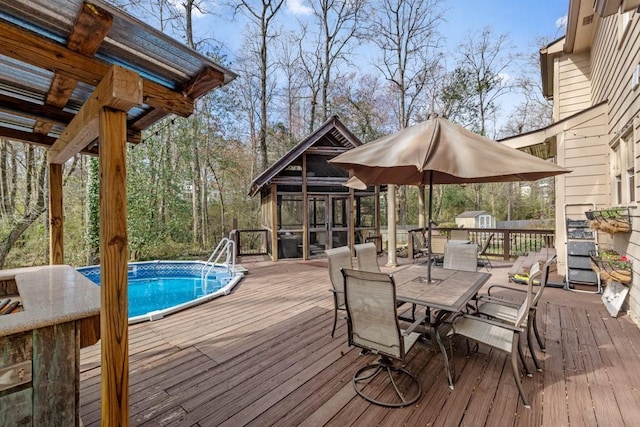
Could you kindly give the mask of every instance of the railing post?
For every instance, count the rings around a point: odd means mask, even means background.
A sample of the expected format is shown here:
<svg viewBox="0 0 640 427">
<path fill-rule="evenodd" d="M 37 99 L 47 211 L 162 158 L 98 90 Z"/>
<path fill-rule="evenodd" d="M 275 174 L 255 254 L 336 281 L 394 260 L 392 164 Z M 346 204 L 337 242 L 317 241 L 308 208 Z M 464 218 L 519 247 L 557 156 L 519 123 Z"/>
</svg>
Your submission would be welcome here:
<svg viewBox="0 0 640 427">
<path fill-rule="evenodd" d="M 408 259 L 412 262 L 414 258 L 413 247 L 414 249 L 413 240 L 413 233 L 409 229 L 408 233 L 407 244 L 407 251 Z"/>
<path fill-rule="evenodd" d="M 507 262 L 510 258 L 510 232 L 509 228 L 504 230 L 503 245 L 503 259 Z"/>
</svg>

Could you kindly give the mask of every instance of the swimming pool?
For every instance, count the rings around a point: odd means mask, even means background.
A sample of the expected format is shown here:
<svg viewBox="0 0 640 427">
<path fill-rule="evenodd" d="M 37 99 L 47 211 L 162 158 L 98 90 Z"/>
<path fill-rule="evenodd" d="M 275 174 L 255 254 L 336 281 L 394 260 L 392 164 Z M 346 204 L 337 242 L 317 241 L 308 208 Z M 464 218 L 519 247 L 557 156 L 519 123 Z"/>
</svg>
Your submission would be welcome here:
<svg viewBox="0 0 640 427">
<path fill-rule="evenodd" d="M 204 284 L 201 278 L 203 268 L 207 269 L 212 265 L 199 261 L 152 261 L 150 262 L 129 263 L 128 272 L 128 306 L 129 324 L 137 323 L 142 321 L 159 319 L 167 315 L 210 300 L 219 296 L 228 294 L 244 275 L 240 272 L 229 271 L 225 265 L 214 265 Z M 90 266 L 76 269 L 96 284 L 100 285 L 100 266 Z"/>
</svg>

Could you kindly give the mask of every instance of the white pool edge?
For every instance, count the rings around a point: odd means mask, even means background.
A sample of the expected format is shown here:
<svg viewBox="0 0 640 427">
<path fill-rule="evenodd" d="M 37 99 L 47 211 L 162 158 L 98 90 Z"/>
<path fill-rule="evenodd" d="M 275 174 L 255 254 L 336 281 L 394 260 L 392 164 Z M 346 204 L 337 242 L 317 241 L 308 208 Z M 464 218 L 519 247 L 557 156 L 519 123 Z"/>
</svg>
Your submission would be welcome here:
<svg viewBox="0 0 640 427">
<path fill-rule="evenodd" d="M 218 290 L 210 294 L 205 295 L 190 301 L 160 310 L 153 311 L 142 315 L 131 317 L 127 320 L 129 325 L 149 321 L 160 320 L 166 316 L 186 309 L 195 306 L 199 305 L 221 296 L 228 295 L 244 276 L 244 273 L 239 272 L 235 272 L 233 278 L 224 286 Z"/>
</svg>

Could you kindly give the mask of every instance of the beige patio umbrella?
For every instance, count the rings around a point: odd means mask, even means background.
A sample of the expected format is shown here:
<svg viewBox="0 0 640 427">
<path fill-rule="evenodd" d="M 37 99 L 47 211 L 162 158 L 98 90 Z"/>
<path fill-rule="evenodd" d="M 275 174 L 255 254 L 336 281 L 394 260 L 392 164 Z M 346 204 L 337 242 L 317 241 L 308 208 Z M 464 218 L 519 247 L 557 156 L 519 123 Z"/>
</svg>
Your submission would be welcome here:
<svg viewBox="0 0 640 427">
<path fill-rule="evenodd" d="M 432 184 L 453 184 L 522 181 L 533 181 L 543 178 L 570 172 L 566 169 L 549 162 L 489 139 L 467 130 L 443 118 L 436 117 L 350 150 L 330 160 L 330 162 L 347 169 L 352 177 L 346 185 L 356 188 L 379 184 L 416 185 L 429 185 L 428 223 L 429 261 L 431 257 L 430 249 L 432 209 Z M 430 262 L 427 276 L 430 281 Z"/>
</svg>

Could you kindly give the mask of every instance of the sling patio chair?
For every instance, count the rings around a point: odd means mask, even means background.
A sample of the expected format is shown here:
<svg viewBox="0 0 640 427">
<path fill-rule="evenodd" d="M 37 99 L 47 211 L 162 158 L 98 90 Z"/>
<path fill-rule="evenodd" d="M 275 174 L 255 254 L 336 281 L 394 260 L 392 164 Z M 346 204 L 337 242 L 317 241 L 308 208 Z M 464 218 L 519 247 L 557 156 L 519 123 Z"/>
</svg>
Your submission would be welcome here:
<svg viewBox="0 0 640 427">
<path fill-rule="evenodd" d="M 370 243 L 356 244 L 354 247 L 358 263 L 358 269 L 362 271 L 380 272 L 377 258 L 377 249 L 375 243 L 371 242 Z"/>
<path fill-rule="evenodd" d="M 334 302 L 334 319 L 331 337 L 333 337 L 335 332 L 337 321 L 338 311 L 341 310 L 346 311 L 344 295 L 344 280 L 341 271 L 342 268 L 353 269 L 351 249 L 347 246 L 325 250 L 328 260 L 329 277 L 332 285 L 332 290 Z"/>
<path fill-rule="evenodd" d="M 528 377 L 532 376 L 526 364 L 523 351 L 520 343 L 527 321 L 527 317 L 532 301 L 532 283 L 542 275 L 537 263 L 532 266 L 525 299 L 519 307 L 513 323 L 509 323 L 486 318 L 479 314 L 472 314 L 460 313 L 453 319 L 451 329 L 448 334 L 449 338 L 450 350 L 453 357 L 453 338 L 458 335 L 467 338 L 467 354 L 470 354 L 468 340 L 470 339 L 479 344 L 483 344 L 505 352 L 510 355 L 512 371 L 519 393 L 525 407 L 530 408 L 521 383 L 517 360 L 519 356 Z M 454 359 L 452 356 L 452 366 Z M 455 376 L 455 368 L 453 370 Z"/>
<path fill-rule="evenodd" d="M 446 269 L 469 271 L 477 272 L 477 246 L 470 244 L 450 243 L 450 242 L 445 245 L 445 250 L 443 267 Z"/>
<path fill-rule="evenodd" d="M 519 304 L 515 301 L 502 298 L 491 295 L 492 289 L 498 289 L 498 288 L 520 293 L 526 293 L 527 291 L 523 289 L 516 289 L 512 287 L 500 285 L 492 285 L 487 289 L 488 295 L 479 297 L 477 303 L 477 312 L 486 316 L 511 323 L 514 323 L 518 313 Z M 537 370 L 541 370 L 540 365 L 532 345 L 533 342 L 532 331 L 541 350 L 544 351 L 545 347 L 540 335 L 537 325 L 537 306 L 548 281 L 550 269 L 556 262 L 556 257 L 555 255 L 545 263 L 540 276 L 538 288 L 532 300 L 527 319 L 527 339 L 530 352 Z M 533 285 L 538 283 L 534 280 Z"/>
<path fill-rule="evenodd" d="M 401 330 L 396 314 L 396 292 L 394 278 L 388 274 L 348 269 L 342 269 L 344 280 L 349 345 L 361 348 L 364 352 L 377 354 L 381 357 L 376 363 L 367 365 L 357 370 L 353 377 L 352 382 L 357 393 L 366 400 L 375 404 L 388 407 L 401 407 L 410 405 L 418 400 L 422 394 L 422 387 L 416 376 L 404 368 L 406 361 L 405 357 L 422 334 L 414 331 L 416 327 L 424 323 L 425 318 L 421 317 L 405 330 Z M 401 362 L 401 367 L 394 366 L 393 358 Z"/>
<path fill-rule="evenodd" d="M 426 243 L 431 245 L 431 256 L 433 261 L 437 262 L 442 262 L 445 252 L 445 247 L 448 240 L 447 236 L 443 235 L 432 235 L 429 243 Z"/>
<path fill-rule="evenodd" d="M 378 262 L 377 257 L 377 249 L 375 243 L 371 242 L 370 243 L 358 244 L 354 245 L 355 250 L 358 263 L 358 269 L 361 271 L 377 272 L 377 273 L 381 272 Z M 401 302 L 396 302 L 397 307 L 400 307 L 405 303 Z M 412 319 L 416 317 L 412 313 Z"/>
<path fill-rule="evenodd" d="M 491 242 L 494 236 L 494 233 L 491 233 L 487 238 L 483 244 L 478 246 L 478 258 L 482 258 L 484 259 L 483 263 L 485 268 L 487 268 L 487 271 L 491 271 L 492 265 L 488 256 L 486 253 Z"/>
<path fill-rule="evenodd" d="M 450 239 L 453 240 L 469 240 L 469 232 L 468 230 L 460 229 L 452 229 L 450 232 Z"/>
<path fill-rule="evenodd" d="M 408 240 L 410 241 L 410 245 L 408 241 L 408 246 L 407 251 L 411 251 L 412 258 L 416 258 L 428 255 L 428 248 L 425 237 L 423 231 L 418 231 L 414 230 L 408 232 Z"/>
</svg>

